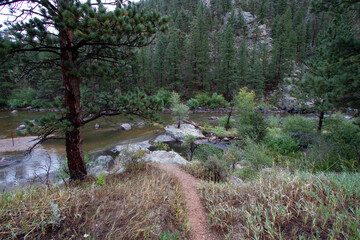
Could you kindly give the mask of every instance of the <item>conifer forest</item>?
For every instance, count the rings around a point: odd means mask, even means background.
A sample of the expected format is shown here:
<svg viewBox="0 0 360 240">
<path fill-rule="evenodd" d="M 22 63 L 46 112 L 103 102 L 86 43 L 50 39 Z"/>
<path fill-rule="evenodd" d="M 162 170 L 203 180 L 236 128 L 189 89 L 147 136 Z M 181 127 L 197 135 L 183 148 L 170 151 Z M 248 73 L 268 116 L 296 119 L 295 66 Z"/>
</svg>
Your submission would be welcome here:
<svg viewBox="0 0 360 240">
<path fill-rule="evenodd" d="M 57 187 L 50 187 L 50 166 L 45 180 L 48 191 L 40 190 L 38 211 L 52 220 L 39 220 L 36 213 L 20 203 L 26 202 L 31 206 L 36 190 L 29 189 L 25 195 L 14 192 L 0 194 L 0 238 L 9 239 L 77 239 L 81 237 L 99 239 L 196 239 L 200 235 L 213 239 L 360 239 L 360 2 L 356 0 L 121 0 L 0 0 L 0 146 L 0 169 L 18 165 L 21 160 L 15 160 L 14 139 L 33 139 L 26 152 L 31 153 L 51 142 L 62 141 L 63 157 L 54 174 L 65 182 L 64 189 L 73 189 L 74 196 L 62 190 L 59 200 Z M 124 135 L 130 147 L 108 148 L 120 142 L 114 139 L 102 151 L 113 152 L 108 156 L 98 156 L 86 145 L 89 132 L 84 126 L 90 126 L 95 137 L 105 125 L 102 121 L 116 125 L 112 131 Z M 198 220 L 187 213 L 189 206 L 181 176 L 173 175 L 177 171 L 188 174 L 199 184 L 193 190 L 199 196 L 206 225 L 204 234 L 189 225 Z M 19 127 L 10 131 L 8 121 L 27 114 L 30 120 L 22 119 Z M 99 197 L 120 198 L 111 202 L 88 202 L 90 192 Z M 163 159 L 175 159 L 181 167 L 170 171 Z M 138 139 L 149 133 L 153 134 L 145 150 Z M 126 201 L 121 210 L 110 213 L 122 201 Z M 0 175 L 0 181 L 7 178 L 5 169 Z M 154 206 L 165 212 L 164 216 L 154 210 Z M 132 124 L 115 122 L 125 118 Z M 160 168 L 146 162 L 160 162 Z M 105 164 L 107 168 L 103 173 L 99 170 Z M 154 154 L 161 160 L 151 160 Z M 6 216 L 11 210 L 14 217 Z M 144 199 L 141 203 L 131 199 Z M 143 194 L 140 185 L 147 189 Z M 99 205 L 104 208 L 93 211 Z"/>
</svg>

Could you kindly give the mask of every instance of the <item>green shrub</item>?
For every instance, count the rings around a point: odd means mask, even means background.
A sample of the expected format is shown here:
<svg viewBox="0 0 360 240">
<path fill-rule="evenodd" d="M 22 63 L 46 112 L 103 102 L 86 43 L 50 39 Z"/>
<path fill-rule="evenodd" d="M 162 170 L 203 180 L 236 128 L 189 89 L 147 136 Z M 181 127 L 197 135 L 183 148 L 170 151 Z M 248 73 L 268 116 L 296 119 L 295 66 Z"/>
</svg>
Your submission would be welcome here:
<svg viewBox="0 0 360 240">
<path fill-rule="evenodd" d="M 288 154 L 299 151 L 299 146 L 294 139 L 293 139 L 288 135 L 281 131 L 281 130 L 277 128 L 275 129 L 270 129 L 267 134 L 263 140 L 263 143 L 268 147 L 282 154 Z"/>
<path fill-rule="evenodd" d="M 227 116 L 223 116 L 225 117 L 220 117 L 219 119 L 218 126 L 219 126 L 224 128 L 227 122 L 228 118 Z M 229 124 L 229 129 L 235 127 L 235 119 L 231 118 L 230 117 Z"/>
<path fill-rule="evenodd" d="M 228 107 L 229 105 L 229 104 L 222 95 L 218 95 L 217 93 L 213 93 L 209 101 L 208 107 L 212 109 Z"/>
<path fill-rule="evenodd" d="M 266 120 L 269 128 L 280 128 L 281 126 L 281 118 L 278 116 L 271 116 Z"/>
<path fill-rule="evenodd" d="M 255 168 L 249 167 L 244 167 L 240 169 L 236 169 L 233 175 L 245 181 L 253 180 L 257 178 L 259 175 L 259 171 L 254 169 Z"/>
<path fill-rule="evenodd" d="M 7 100 L 6 99 L 0 98 L 0 107 L 6 107 L 7 105 Z"/>
<path fill-rule="evenodd" d="M 359 153 L 360 145 L 360 128 L 350 120 L 345 119 L 344 115 L 335 114 L 337 115 L 325 120 L 323 135 L 324 136 L 310 147 L 309 155 L 307 154 L 306 158 L 312 168 L 316 171 L 352 171 L 359 170 L 360 166 L 359 160 L 360 152 Z"/>
<path fill-rule="evenodd" d="M 199 101 L 196 99 L 192 98 L 187 101 L 187 106 L 192 110 L 197 108 L 198 106 L 199 108 Z"/>
<path fill-rule="evenodd" d="M 261 140 L 265 136 L 266 132 L 267 124 L 263 116 L 260 111 L 255 108 L 255 95 L 254 91 L 249 91 L 246 87 L 241 89 L 235 99 L 236 104 L 234 109 L 238 110 L 239 114 L 237 127 L 239 134 L 245 137 L 249 137 L 255 140 Z"/>
<path fill-rule="evenodd" d="M 30 106 L 32 101 L 37 98 L 36 90 L 32 88 L 28 87 L 30 88 L 17 89 L 13 90 L 8 101 L 9 106 L 14 108 L 19 107 L 23 107 Z"/>
<path fill-rule="evenodd" d="M 245 160 L 252 164 L 250 165 L 256 169 L 260 169 L 262 168 L 271 166 L 273 161 L 271 157 L 267 154 L 267 150 L 265 146 L 262 144 L 254 142 L 252 139 L 248 138 L 245 143 L 245 145 L 242 151 Z"/>
<path fill-rule="evenodd" d="M 283 131 L 293 138 L 301 147 L 306 147 L 311 144 L 315 141 L 316 137 L 315 125 L 313 121 L 300 116 L 290 116 L 285 118 L 283 126 Z"/>
<path fill-rule="evenodd" d="M 210 156 L 215 155 L 219 158 L 222 158 L 223 154 L 224 154 L 222 150 L 214 146 L 209 144 L 204 144 L 206 145 L 200 145 L 196 148 L 195 153 L 195 157 L 199 160 L 205 162 Z"/>
<path fill-rule="evenodd" d="M 168 151 L 170 150 L 170 146 L 167 144 L 163 142 L 156 142 L 155 145 L 156 150 L 161 150 Z"/>
<path fill-rule="evenodd" d="M 170 108 L 172 104 L 172 101 L 171 96 L 172 98 L 172 92 L 164 89 L 162 88 L 160 89 L 159 89 L 156 95 L 157 98 L 163 102 L 163 107 L 166 108 Z"/>
<path fill-rule="evenodd" d="M 199 106 L 203 107 L 207 107 L 208 106 L 210 102 L 210 98 L 209 94 L 205 93 L 197 93 L 195 97 L 199 104 Z"/>
<path fill-rule="evenodd" d="M 205 179 L 210 180 L 217 182 L 223 181 L 227 178 L 229 169 L 225 161 L 224 161 L 216 155 L 213 155 L 209 157 L 207 161 L 203 162 L 202 161 L 204 174 Z"/>
<path fill-rule="evenodd" d="M 96 183 L 99 185 L 104 186 L 106 183 L 106 177 L 104 173 L 100 173 L 98 177 L 97 178 Z"/>
</svg>

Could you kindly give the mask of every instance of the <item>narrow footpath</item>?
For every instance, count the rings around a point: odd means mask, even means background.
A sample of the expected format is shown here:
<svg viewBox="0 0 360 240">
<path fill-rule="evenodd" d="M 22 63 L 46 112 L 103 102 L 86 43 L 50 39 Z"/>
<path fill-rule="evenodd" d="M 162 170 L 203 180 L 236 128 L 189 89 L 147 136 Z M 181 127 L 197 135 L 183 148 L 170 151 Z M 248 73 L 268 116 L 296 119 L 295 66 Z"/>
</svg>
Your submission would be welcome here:
<svg viewBox="0 0 360 240">
<path fill-rule="evenodd" d="M 191 240 L 212 240 L 223 239 L 216 234 L 212 232 L 206 218 L 207 214 L 201 203 L 196 186 L 200 181 L 196 178 L 180 169 L 176 164 L 156 164 L 156 166 L 170 174 L 176 177 L 179 181 L 183 190 L 185 196 L 185 200 L 187 204 L 188 212 L 188 216 L 189 224 L 191 228 Z"/>
</svg>

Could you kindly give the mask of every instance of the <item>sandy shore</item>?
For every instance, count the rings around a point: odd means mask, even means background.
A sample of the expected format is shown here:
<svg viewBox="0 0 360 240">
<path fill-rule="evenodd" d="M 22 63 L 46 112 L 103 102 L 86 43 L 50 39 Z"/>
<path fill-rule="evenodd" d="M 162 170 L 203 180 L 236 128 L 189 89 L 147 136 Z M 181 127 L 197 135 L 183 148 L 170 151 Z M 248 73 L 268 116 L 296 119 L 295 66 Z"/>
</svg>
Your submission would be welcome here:
<svg viewBox="0 0 360 240">
<path fill-rule="evenodd" d="M 25 151 L 34 144 L 35 144 L 35 141 L 32 140 L 34 140 L 38 137 L 35 136 L 30 136 L 26 137 L 21 137 L 13 138 L 13 141 L 12 138 L 2 139 L 0 139 L 0 153 L 6 152 Z"/>
</svg>

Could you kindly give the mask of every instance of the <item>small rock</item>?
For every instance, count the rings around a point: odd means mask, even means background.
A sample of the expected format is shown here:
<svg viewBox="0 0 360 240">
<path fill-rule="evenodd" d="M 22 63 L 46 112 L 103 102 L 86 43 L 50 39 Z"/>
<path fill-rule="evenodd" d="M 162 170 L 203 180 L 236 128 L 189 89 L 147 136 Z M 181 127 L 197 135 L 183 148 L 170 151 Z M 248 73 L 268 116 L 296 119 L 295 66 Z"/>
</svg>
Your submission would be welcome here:
<svg viewBox="0 0 360 240">
<path fill-rule="evenodd" d="M 231 176 L 229 177 L 231 182 L 235 184 L 242 184 L 245 182 L 239 178 L 232 176 Z"/>
<path fill-rule="evenodd" d="M 265 168 L 261 170 L 263 173 L 271 173 L 272 172 L 272 168 Z"/>
<path fill-rule="evenodd" d="M 18 111 L 16 110 L 11 111 L 12 114 L 18 113 Z"/>
<path fill-rule="evenodd" d="M 120 127 L 121 130 L 127 131 L 131 130 L 131 125 L 127 123 L 123 123 L 125 124 L 121 124 Z"/>
<path fill-rule="evenodd" d="M 211 137 L 210 139 L 209 137 L 209 142 L 211 142 L 216 141 L 216 137 Z"/>
<path fill-rule="evenodd" d="M 126 168 L 125 167 L 121 167 L 116 173 L 116 175 L 119 175 L 125 172 Z"/>
<path fill-rule="evenodd" d="M 145 127 L 145 123 L 144 122 L 140 122 L 136 125 L 139 127 Z"/>
<path fill-rule="evenodd" d="M 32 108 L 33 107 L 30 106 L 26 107 L 26 110 L 31 110 Z"/>
<path fill-rule="evenodd" d="M 94 126 L 95 129 L 98 129 L 100 126 L 97 122 Z"/>
<path fill-rule="evenodd" d="M 223 141 L 229 141 L 229 138 L 225 137 L 224 136 Z"/>
<path fill-rule="evenodd" d="M 25 130 L 26 128 L 27 127 L 23 124 L 19 125 L 16 129 L 18 131 Z"/>
<path fill-rule="evenodd" d="M 207 119 L 211 121 L 216 121 L 220 119 L 218 118 L 220 117 L 212 116 Z"/>
</svg>

